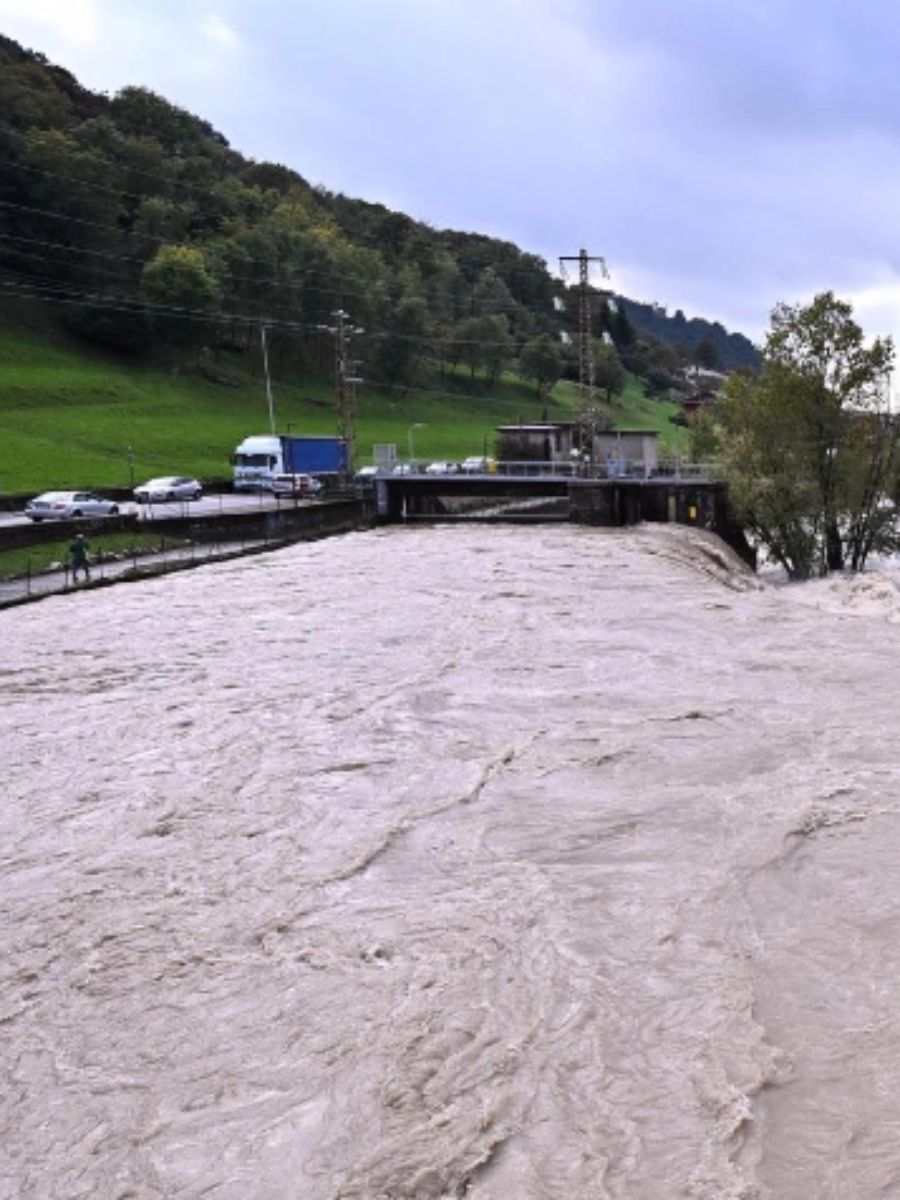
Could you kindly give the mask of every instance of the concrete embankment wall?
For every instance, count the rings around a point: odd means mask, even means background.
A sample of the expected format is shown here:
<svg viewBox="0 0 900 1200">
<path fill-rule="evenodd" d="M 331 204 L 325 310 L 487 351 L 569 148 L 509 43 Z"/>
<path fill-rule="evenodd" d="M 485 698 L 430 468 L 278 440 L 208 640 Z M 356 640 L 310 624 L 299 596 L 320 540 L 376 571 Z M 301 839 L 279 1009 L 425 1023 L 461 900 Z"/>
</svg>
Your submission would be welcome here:
<svg viewBox="0 0 900 1200">
<path fill-rule="evenodd" d="M 43 544 L 49 542 L 70 539 L 79 531 L 89 537 L 93 535 L 139 530 L 140 526 L 136 517 L 131 515 L 94 519 L 84 519 L 64 521 L 51 521 L 35 524 L 28 522 L 20 525 L 4 526 L 0 527 L 0 549 L 8 550 Z"/>
<path fill-rule="evenodd" d="M 269 541 L 294 539 L 349 531 L 373 523 L 373 510 L 365 501 L 356 498 L 309 504 L 287 505 L 275 510 L 264 510 L 242 513 L 224 513 L 154 521 L 151 528 L 155 531 L 185 537 L 198 542 L 263 538 Z"/>
</svg>

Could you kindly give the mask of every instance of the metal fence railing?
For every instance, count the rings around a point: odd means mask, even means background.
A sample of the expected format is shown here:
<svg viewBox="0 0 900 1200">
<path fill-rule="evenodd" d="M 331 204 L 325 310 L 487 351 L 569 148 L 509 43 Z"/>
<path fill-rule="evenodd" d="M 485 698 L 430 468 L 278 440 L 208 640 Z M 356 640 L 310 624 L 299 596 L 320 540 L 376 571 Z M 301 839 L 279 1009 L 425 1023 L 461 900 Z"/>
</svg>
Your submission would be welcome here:
<svg viewBox="0 0 900 1200">
<path fill-rule="evenodd" d="M 433 480 L 444 478 L 465 478 L 471 475 L 514 478 L 629 479 L 704 479 L 712 477 L 712 465 L 707 463 L 693 463 L 676 456 L 649 462 L 642 459 L 610 458 L 594 462 L 587 462 L 572 460 L 543 460 L 500 461 L 492 462 L 488 470 L 477 472 L 463 472 L 458 470 L 427 472 L 414 463 L 395 468 L 393 473 L 405 476 L 426 476 Z M 389 476 L 391 472 L 385 471 L 383 476 Z"/>
<path fill-rule="evenodd" d="M 111 549 L 103 534 L 91 531 L 88 573 L 78 568 L 77 576 L 67 555 L 55 562 L 49 561 L 45 548 L 38 544 L 18 552 L 18 566 L 9 577 L 0 580 L 0 607 L 45 595 L 82 590 L 124 580 L 150 577 L 226 559 L 282 547 L 358 527 L 362 518 L 357 505 L 352 513 L 338 514 L 324 505 L 315 514 L 311 509 L 294 523 L 284 514 L 271 513 L 259 522 L 230 524 L 222 530 L 208 525 L 195 532 L 163 532 L 149 536 L 145 524 L 131 545 L 121 546 L 121 535 L 115 549 Z"/>
</svg>

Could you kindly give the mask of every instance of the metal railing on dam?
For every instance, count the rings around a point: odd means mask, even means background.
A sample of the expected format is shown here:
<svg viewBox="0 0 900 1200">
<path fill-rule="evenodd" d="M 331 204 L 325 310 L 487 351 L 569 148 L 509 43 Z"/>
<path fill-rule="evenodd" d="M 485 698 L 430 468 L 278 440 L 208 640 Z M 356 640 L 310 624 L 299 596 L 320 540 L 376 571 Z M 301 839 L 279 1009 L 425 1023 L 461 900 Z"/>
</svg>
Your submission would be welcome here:
<svg viewBox="0 0 900 1200">
<path fill-rule="evenodd" d="M 427 468 L 423 469 L 415 462 L 401 462 L 392 469 L 381 470 L 371 477 L 373 481 L 397 477 L 434 480 L 472 479 L 648 479 L 699 480 L 714 481 L 716 474 L 714 464 L 692 462 L 676 456 L 649 463 L 641 459 L 605 459 L 597 462 L 533 460 L 501 461 L 492 462 L 488 470 L 478 471 L 451 470 L 436 472 Z"/>
</svg>

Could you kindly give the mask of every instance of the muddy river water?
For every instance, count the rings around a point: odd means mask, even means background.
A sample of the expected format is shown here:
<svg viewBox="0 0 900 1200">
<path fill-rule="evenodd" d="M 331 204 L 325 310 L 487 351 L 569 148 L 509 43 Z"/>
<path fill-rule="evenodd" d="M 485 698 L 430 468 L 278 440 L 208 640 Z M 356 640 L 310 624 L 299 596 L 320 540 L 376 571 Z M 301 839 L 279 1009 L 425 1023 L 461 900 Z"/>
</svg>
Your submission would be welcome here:
<svg viewBox="0 0 900 1200">
<path fill-rule="evenodd" d="M 869 1200 L 900 1196 L 900 595 L 888 574 L 787 588 L 759 585 L 706 536 L 663 526 L 618 532 L 550 527 L 396 529 L 362 533 L 142 583 L 60 597 L 0 614 L 3 798 L 0 808 L 0 1195 L 6 1200 L 759 1200 Z"/>
</svg>

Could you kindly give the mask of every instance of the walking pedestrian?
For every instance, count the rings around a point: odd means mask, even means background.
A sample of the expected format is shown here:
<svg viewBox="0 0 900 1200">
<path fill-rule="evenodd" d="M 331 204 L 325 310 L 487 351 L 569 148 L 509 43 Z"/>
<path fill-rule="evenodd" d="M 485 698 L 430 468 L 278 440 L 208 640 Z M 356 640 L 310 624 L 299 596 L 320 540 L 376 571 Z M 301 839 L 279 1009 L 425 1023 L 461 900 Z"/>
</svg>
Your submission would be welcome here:
<svg viewBox="0 0 900 1200">
<path fill-rule="evenodd" d="M 86 581 L 90 581 L 91 576 L 89 554 L 89 545 L 85 538 L 83 533 L 78 533 L 70 544 L 69 549 L 73 580 L 77 584 L 79 573 L 83 571 Z"/>
</svg>

